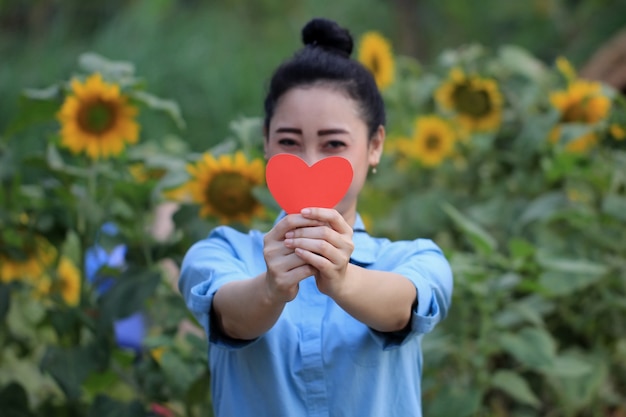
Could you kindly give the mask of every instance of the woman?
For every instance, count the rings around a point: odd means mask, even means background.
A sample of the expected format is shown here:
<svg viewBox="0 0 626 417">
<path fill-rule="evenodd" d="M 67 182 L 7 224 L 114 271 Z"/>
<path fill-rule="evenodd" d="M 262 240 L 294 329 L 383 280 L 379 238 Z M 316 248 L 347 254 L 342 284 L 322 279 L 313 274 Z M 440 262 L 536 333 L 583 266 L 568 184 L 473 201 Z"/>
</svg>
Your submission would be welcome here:
<svg viewBox="0 0 626 417">
<path fill-rule="evenodd" d="M 214 407 L 216 416 L 421 416 L 421 337 L 447 314 L 452 288 L 451 270 L 440 249 L 429 240 L 393 241 L 368 236 L 355 207 L 369 169 L 378 166 L 385 138 L 383 101 L 372 76 L 359 62 L 350 59 L 353 43 L 349 33 L 330 20 L 314 19 L 301 32 L 305 46 L 277 69 L 272 77 L 265 103 L 265 158 L 281 153 L 296 154 L 310 165 L 327 156 L 342 156 L 351 162 L 355 176 L 344 199 L 334 209 L 308 208 L 297 214 L 281 215 L 268 233 L 252 231 L 245 235 L 228 227 L 217 227 L 208 238 L 193 245 L 184 259 L 179 286 L 188 306 L 207 331 Z"/>
</svg>

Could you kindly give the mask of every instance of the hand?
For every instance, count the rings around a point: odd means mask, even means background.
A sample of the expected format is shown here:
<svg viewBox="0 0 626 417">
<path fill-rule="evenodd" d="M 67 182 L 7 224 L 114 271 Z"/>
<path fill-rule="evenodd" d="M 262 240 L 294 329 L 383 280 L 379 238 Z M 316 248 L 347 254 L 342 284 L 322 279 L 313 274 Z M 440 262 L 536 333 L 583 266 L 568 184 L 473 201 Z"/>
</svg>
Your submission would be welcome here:
<svg viewBox="0 0 626 417">
<path fill-rule="evenodd" d="M 290 231 L 302 228 L 320 227 L 323 223 L 313 219 L 308 219 L 299 214 L 291 214 L 280 220 L 265 236 L 263 253 L 266 264 L 266 272 L 265 276 L 268 292 L 268 296 L 271 301 L 288 302 L 294 299 L 297 295 L 300 281 L 317 273 L 316 269 L 302 258 L 294 253 L 294 249 L 285 245 L 285 237 Z"/>
<path fill-rule="evenodd" d="M 354 246 L 352 241 L 353 229 L 348 225 L 343 217 L 335 209 L 315 208 L 302 209 L 301 215 L 305 219 L 317 222 L 317 225 L 310 225 L 290 230 L 285 234 L 284 246 L 288 249 L 293 250 L 298 257 L 317 271 L 315 275 L 318 288 L 321 292 L 333 298 L 341 292 L 346 282 L 346 273 Z"/>
</svg>

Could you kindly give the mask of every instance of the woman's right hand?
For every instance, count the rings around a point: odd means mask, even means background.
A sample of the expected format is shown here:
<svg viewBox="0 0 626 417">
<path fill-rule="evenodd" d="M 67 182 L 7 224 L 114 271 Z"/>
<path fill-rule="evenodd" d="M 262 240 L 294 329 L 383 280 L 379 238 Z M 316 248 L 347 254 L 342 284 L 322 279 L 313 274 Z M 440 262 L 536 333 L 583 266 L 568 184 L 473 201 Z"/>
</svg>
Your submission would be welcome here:
<svg viewBox="0 0 626 417">
<path fill-rule="evenodd" d="M 288 302 L 294 299 L 297 295 L 300 281 L 317 273 L 316 269 L 303 261 L 300 257 L 295 254 L 294 250 L 286 247 L 284 243 L 286 233 L 297 228 L 319 226 L 324 224 L 318 221 L 307 219 L 299 214 L 289 214 L 282 219 L 265 235 L 263 253 L 267 268 L 265 276 L 269 299 L 273 302 Z"/>
</svg>

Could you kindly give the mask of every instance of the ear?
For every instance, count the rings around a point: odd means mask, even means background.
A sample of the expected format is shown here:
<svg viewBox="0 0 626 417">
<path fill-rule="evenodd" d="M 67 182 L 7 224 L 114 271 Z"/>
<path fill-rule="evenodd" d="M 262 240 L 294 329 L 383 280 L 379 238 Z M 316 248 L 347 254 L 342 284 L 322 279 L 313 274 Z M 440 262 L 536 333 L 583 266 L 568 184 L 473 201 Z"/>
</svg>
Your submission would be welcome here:
<svg viewBox="0 0 626 417">
<path fill-rule="evenodd" d="M 385 140 L 386 134 L 384 126 L 380 125 L 377 130 L 373 137 L 369 140 L 368 149 L 368 162 L 370 166 L 375 166 L 379 164 L 382 155 L 384 142 Z"/>
</svg>

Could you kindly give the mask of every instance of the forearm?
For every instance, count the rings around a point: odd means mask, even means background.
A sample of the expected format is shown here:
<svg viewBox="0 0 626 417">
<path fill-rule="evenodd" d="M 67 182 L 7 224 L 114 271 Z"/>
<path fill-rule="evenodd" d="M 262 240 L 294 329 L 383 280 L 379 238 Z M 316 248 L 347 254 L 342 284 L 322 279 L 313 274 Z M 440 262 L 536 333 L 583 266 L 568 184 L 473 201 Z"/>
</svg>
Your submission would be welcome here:
<svg viewBox="0 0 626 417">
<path fill-rule="evenodd" d="M 213 310 L 222 331 L 230 337 L 243 340 L 250 340 L 260 336 L 269 330 L 277 321 L 285 305 L 284 301 L 273 300 L 269 295 L 265 281 L 265 273 L 251 279 L 230 282 L 222 286 L 216 293 L 213 300 Z"/>
<path fill-rule="evenodd" d="M 406 278 L 396 273 L 368 270 L 349 263 L 346 273 L 346 280 L 341 293 L 333 296 L 335 302 L 356 319 L 376 330 L 383 332 L 399 331 L 405 328 L 410 321 L 412 308 L 416 298 L 416 287 Z"/>
</svg>

